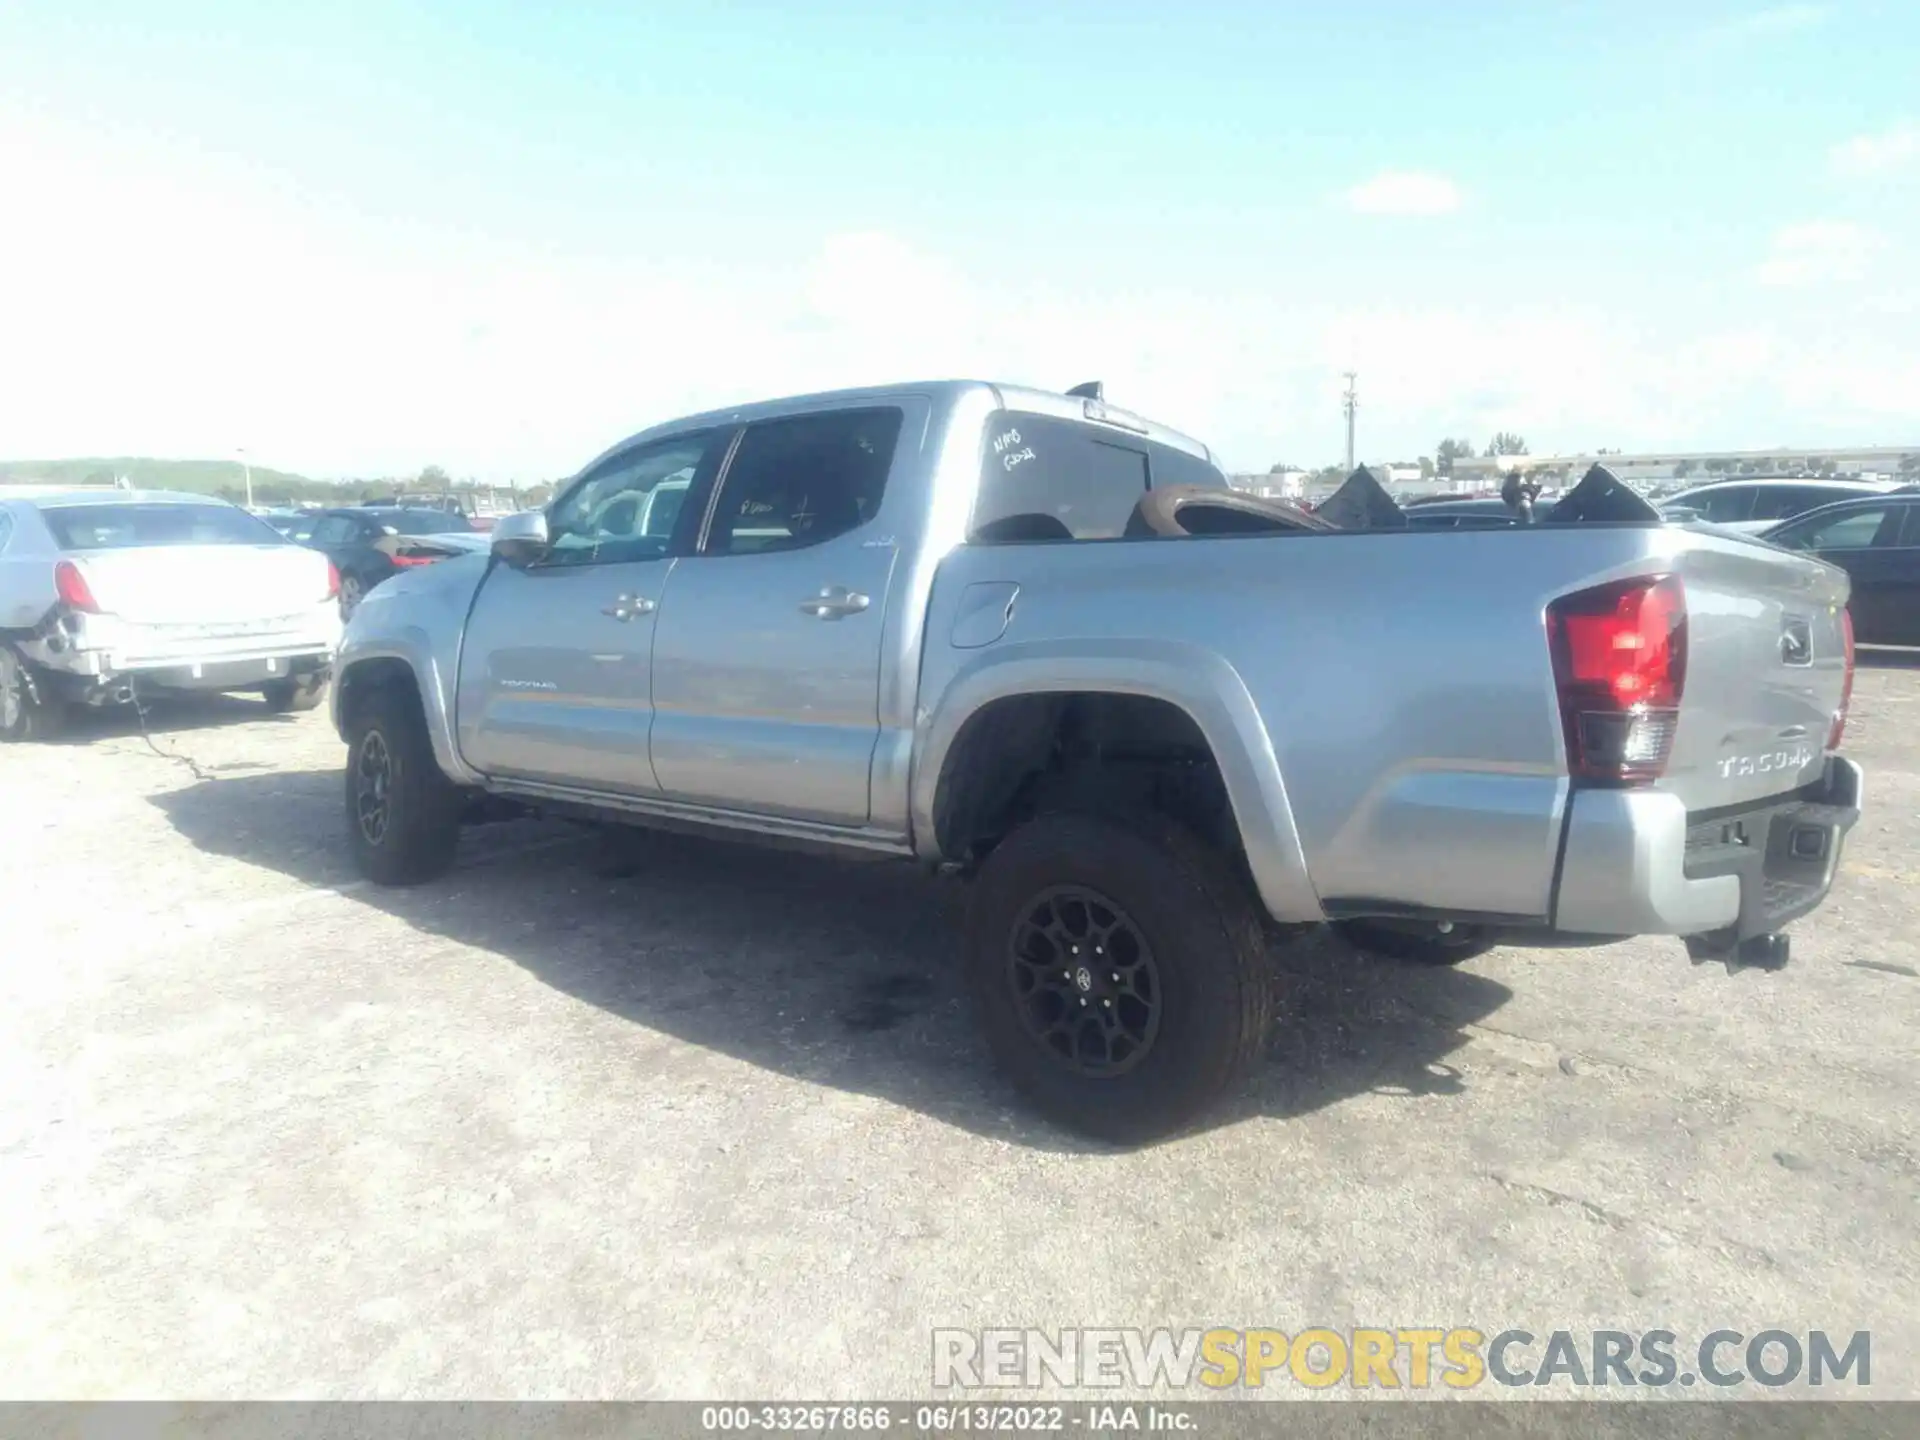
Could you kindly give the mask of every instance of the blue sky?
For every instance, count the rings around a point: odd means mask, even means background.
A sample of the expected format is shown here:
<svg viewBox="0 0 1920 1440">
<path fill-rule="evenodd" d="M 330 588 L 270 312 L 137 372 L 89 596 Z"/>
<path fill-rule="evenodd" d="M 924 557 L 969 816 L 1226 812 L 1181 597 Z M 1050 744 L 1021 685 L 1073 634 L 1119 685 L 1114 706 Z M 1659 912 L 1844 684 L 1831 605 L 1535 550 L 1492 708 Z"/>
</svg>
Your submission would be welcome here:
<svg viewBox="0 0 1920 1440">
<path fill-rule="evenodd" d="M 1060 386 L 1100 377 L 1114 399 L 1200 434 L 1239 469 L 1338 458 L 1340 371 L 1360 372 L 1363 454 L 1406 459 L 1451 436 L 1518 428 L 1536 449 L 1920 443 L 1915 221 L 1920 220 L 1920 7 L 1895 4 L 1140 4 L 560 4 L 325 5 L 274 15 L 256 4 L 0 3 L 0 457 L 86 453 L 232 454 L 319 474 L 400 473 L 430 462 L 488 479 L 564 474 L 623 433 L 676 413 L 755 395 L 965 373 Z"/>
</svg>

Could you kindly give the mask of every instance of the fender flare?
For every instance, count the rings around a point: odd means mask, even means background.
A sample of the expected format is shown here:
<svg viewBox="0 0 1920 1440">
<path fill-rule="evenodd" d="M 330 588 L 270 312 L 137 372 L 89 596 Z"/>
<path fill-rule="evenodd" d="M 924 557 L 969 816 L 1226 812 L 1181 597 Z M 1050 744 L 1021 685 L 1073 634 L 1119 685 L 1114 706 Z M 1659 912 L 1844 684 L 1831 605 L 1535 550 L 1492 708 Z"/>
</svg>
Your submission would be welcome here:
<svg viewBox="0 0 1920 1440">
<path fill-rule="evenodd" d="M 352 671 L 368 663 L 392 661 L 406 666 L 418 691 L 436 763 L 451 780 L 463 785 L 479 785 L 483 778 L 461 760 L 453 727 L 453 676 L 442 674 L 428 633 L 419 626 L 405 626 L 343 648 L 336 654 L 330 704 L 332 725 L 344 740 L 343 707 L 350 692 Z"/>
<path fill-rule="evenodd" d="M 1255 885 L 1268 913 L 1284 923 L 1318 923 L 1326 918 L 1312 883 L 1275 750 L 1259 710 L 1240 675 L 1220 655 L 1197 646 L 1161 640 L 1074 640 L 995 645 L 963 666 L 933 704 L 916 715 L 910 818 L 916 853 L 924 860 L 941 861 L 934 821 L 939 781 L 966 723 L 992 702 L 1019 695 L 1072 692 L 1125 694 L 1171 703 L 1194 720 L 1219 766 Z"/>
</svg>

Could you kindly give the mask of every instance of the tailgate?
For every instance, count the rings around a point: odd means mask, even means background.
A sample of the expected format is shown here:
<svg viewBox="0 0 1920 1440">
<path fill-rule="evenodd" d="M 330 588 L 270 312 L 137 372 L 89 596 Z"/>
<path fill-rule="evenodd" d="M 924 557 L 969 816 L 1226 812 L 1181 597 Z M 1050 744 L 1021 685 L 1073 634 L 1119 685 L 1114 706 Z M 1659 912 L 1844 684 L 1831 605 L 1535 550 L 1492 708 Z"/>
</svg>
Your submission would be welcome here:
<svg viewBox="0 0 1920 1440">
<path fill-rule="evenodd" d="M 325 555 L 296 545 L 228 545 L 172 545 L 76 552 L 67 557 L 82 571 L 101 612 L 140 624 L 190 625 L 242 625 L 305 614 L 326 597 L 330 585 Z"/>
<path fill-rule="evenodd" d="M 1697 533 L 1674 565 L 1685 587 L 1687 622 L 1686 675 L 1674 745 L 1662 785 L 1695 813 L 1764 800 L 1818 781 L 1834 719 L 1843 704 L 1849 663 L 1843 622 L 1850 582 L 1843 571 L 1757 542 L 1702 537 Z"/>
</svg>

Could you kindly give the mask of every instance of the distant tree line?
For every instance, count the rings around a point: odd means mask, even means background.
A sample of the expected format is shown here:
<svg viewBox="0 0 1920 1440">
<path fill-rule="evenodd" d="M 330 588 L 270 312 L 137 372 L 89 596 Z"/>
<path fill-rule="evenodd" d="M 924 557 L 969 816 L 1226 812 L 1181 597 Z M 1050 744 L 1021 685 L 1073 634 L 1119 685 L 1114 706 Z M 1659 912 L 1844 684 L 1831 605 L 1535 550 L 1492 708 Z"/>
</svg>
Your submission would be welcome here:
<svg viewBox="0 0 1920 1440">
<path fill-rule="evenodd" d="M 221 497 L 239 503 L 246 498 L 246 480 L 238 461 L 163 460 L 144 457 L 118 457 L 29 462 L 0 462 L 0 484 L 111 486 L 124 479 L 132 488 L 173 490 Z M 503 490 L 509 486 L 483 486 L 453 479 L 443 467 L 430 464 L 411 477 L 322 480 L 260 466 L 251 467 L 252 492 L 255 505 L 346 505 L 396 496 L 442 494 L 467 488 Z M 540 505 L 550 497 L 554 481 L 519 485 L 514 491 L 525 505 Z"/>
<path fill-rule="evenodd" d="M 1838 461 L 1822 456 L 1787 458 L 1763 455 L 1745 458 L 1717 457 L 1702 461 L 1676 460 L 1671 469 L 1676 480 L 1698 475 L 1718 477 L 1779 475 L 1785 473 L 1808 477 L 1833 477 L 1839 473 Z M 1450 478 L 1457 462 L 1464 459 L 1517 457 L 1530 455 L 1527 439 L 1514 432 L 1500 431 L 1480 449 L 1470 439 L 1449 437 L 1439 442 L 1432 457 L 1422 455 L 1416 462 L 1402 462 L 1394 468 L 1417 464 L 1423 479 Z M 1346 477 L 1346 468 L 1336 463 L 1306 472 L 1310 482 L 1335 484 Z M 1567 465 L 1544 465 L 1530 468 L 1532 475 L 1547 481 L 1571 479 Z M 1920 452 L 1903 454 L 1897 466 L 1900 476 L 1920 478 Z M 1270 473 L 1294 472 L 1303 468 L 1283 462 L 1272 465 Z M 1620 449 L 1602 447 L 1593 452 L 1599 458 L 1620 454 Z"/>
</svg>

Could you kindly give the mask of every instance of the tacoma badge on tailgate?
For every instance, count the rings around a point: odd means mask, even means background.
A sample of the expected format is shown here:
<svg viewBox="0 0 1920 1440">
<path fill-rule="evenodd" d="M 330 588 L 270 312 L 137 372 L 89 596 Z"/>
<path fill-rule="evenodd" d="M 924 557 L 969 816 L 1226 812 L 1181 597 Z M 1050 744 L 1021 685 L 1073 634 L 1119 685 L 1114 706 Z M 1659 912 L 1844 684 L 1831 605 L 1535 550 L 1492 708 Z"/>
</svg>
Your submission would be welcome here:
<svg viewBox="0 0 1920 1440">
<path fill-rule="evenodd" d="M 1719 771 L 1721 779 L 1803 769 L 1816 758 L 1816 753 L 1810 745 L 1803 742 L 1789 747 L 1770 752 L 1730 757 L 1719 762 Z"/>
</svg>

